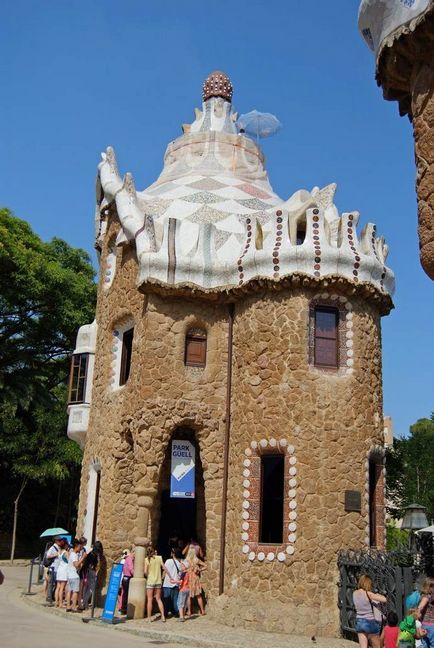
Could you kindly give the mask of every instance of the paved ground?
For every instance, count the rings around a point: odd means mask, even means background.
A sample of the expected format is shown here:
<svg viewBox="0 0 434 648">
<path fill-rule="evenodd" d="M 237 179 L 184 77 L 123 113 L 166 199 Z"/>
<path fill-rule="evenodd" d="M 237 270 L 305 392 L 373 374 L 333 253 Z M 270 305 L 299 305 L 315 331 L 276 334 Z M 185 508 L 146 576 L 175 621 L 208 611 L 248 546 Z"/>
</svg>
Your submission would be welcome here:
<svg viewBox="0 0 434 648">
<path fill-rule="evenodd" d="M 21 592 L 27 588 L 28 568 L 20 566 L 12 567 L 2 566 L 2 570 L 5 575 L 5 582 L 0 588 L 0 647 L 5 648 L 62 648 L 66 646 L 80 648 L 128 648 L 153 648 L 157 645 L 155 641 L 146 641 L 141 637 L 125 634 L 121 637 L 110 628 L 84 624 L 79 618 L 77 623 L 72 623 L 66 618 L 47 613 L 45 608 L 27 605 L 21 596 Z M 179 644 L 169 643 L 162 643 L 163 648 L 179 648 Z M 32 599 L 37 597 L 28 597 Z"/>
<path fill-rule="evenodd" d="M 207 617 L 194 617 L 181 624 L 177 619 L 169 619 L 166 624 L 156 621 L 150 624 L 143 620 L 129 620 L 125 623 L 114 626 L 107 626 L 99 621 L 87 624 L 82 623 L 81 615 L 70 615 L 63 611 L 45 607 L 43 597 L 39 593 L 33 596 L 22 597 L 22 592 L 27 589 L 28 569 L 22 566 L 12 567 L 2 567 L 6 577 L 4 585 L 0 587 L 0 644 L 3 648 L 61 648 L 66 645 L 99 648 L 138 648 L 139 644 L 143 648 L 159 645 L 165 648 L 175 648 L 183 643 L 202 648 L 354 648 L 355 644 L 341 639 L 325 639 L 317 638 L 315 642 L 309 637 L 288 637 L 283 635 L 259 632 L 223 626 L 215 623 Z M 33 591 L 37 591 L 41 588 L 33 587 Z M 102 612 L 97 610 L 96 616 Z"/>
</svg>

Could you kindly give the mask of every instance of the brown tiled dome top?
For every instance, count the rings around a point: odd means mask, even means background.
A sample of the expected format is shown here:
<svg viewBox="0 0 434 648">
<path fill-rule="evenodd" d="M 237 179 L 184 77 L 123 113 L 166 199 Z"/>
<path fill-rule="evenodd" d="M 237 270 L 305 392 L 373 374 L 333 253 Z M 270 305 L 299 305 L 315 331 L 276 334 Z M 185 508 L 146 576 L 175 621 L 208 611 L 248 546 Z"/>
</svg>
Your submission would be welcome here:
<svg viewBox="0 0 434 648">
<path fill-rule="evenodd" d="M 203 100 L 205 101 L 211 97 L 223 97 L 226 101 L 231 102 L 232 98 L 233 90 L 232 84 L 228 76 L 223 71 L 215 71 L 208 76 L 203 85 Z"/>
</svg>

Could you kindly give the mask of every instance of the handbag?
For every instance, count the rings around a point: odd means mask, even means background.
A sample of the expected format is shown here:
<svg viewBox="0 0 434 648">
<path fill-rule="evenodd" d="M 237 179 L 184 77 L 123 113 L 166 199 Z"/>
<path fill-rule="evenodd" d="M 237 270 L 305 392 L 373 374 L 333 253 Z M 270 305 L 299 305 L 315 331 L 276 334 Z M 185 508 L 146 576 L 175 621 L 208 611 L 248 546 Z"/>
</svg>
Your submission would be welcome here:
<svg viewBox="0 0 434 648">
<path fill-rule="evenodd" d="M 366 594 L 370 603 L 371 608 L 374 618 L 379 624 L 380 628 L 379 633 L 381 634 L 383 628 L 385 624 L 385 620 L 386 620 L 385 616 L 378 606 L 373 604 L 367 592 L 366 593 Z"/>
</svg>

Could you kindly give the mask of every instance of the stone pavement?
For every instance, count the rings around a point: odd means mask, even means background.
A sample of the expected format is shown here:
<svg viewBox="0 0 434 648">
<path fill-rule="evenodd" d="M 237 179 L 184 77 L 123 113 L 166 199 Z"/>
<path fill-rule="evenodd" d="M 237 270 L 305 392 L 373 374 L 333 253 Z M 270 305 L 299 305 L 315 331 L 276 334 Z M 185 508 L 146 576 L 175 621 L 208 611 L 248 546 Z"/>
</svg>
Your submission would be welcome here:
<svg viewBox="0 0 434 648">
<path fill-rule="evenodd" d="M 142 646 L 160 645 L 169 648 L 177 644 L 187 644 L 201 648 L 293 648 L 306 648 L 310 647 L 327 648 L 354 648 L 354 643 L 339 638 L 315 638 L 299 636 L 294 637 L 226 626 L 216 623 L 207 617 L 194 616 L 182 624 L 176 619 L 170 619 L 164 624 L 157 619 L 150 624 L 144 620 L 129 620 L 116 625 L 109 625 L 96 621 L 85 625 L 81 619 L 90 615 L 87 611 L 84 615 L 71 615 L 62 610 L 46 607 L 44 599 L 40 592 L 41 588 L 33 586 L 32 591 L 39 592 L 33 596 L 22 597 L 22 601 L 27 604 L 30 613 L 36 611 L 41 615 L 50 615 L 49 628 L 54 620 L 68 627 L 68 635 L 74 637 L 75 642 L 79 638 L 70 628 L 77 628 L 80 632 L 101 631 L 105 636 L 113 638 L 117 648 L 121 640 L 123 648 L 129 648 L 130 644 L 125 640 L 136 639 L 135 635 L 140 637 Z M 25 588 L 27 573 L 22 579 L 21 591 Z M 103 612 L 98 608 L 95 612 L 96 618 Z M 112 645 L 104 641 L 104 648 L 111 648 Z M 91 643 L 90 636 L 87 643 L 85 640 L 84 646 Z M 92 648 L 97 647 L 92 637 Z M 16 648 L 21 648 L 21 644 L 16 644 Z M 121 639 L 118 633 L 123 633 Z M 16 598 L 20 597 L 17 591 Z M 58 648 L 59 644 L 53 644 Z"/>
<path fill-rule="evenodd" d="M 21 566 L 10 567 L 2 565 L 1 568 L 5 575 L 5 582 L 0 587 L 0 648 L 62 648 L 66 646 L 73 648 L 119 648 L 121 644 L 123 648 L 152 648 L 156 645 L 155 641 L 148 641 L 144 638 L 126 634 L 120 638 L 119 634 L 106 627 L 97 627 L 93 624 L 84 625 L 79 618 L 79 623 L 70 623 L 67 618 L 70 615 L 63 614 L 63 618 L 47 614 L 41 604 L 30 606 L 26 604 L 27 600 L 39 598 L 35 596 L 22 597 L 23 589 L 27 590 L 28 574 L 28 568 Z M 179 648 L 179 644 L 164 642 L 162 646 L 166 648 Z"/>
</svg>

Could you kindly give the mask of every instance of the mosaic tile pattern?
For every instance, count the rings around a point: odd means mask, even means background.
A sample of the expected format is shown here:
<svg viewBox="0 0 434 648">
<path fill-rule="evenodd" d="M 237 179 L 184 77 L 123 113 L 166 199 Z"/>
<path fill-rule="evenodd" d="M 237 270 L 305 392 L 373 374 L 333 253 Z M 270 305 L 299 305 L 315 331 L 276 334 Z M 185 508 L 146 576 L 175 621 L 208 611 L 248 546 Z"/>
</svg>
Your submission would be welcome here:
<svg viewBox="0 0 434 648">
<path fill-rule="evenodd" d="M 371 247 L 373 251 L 374 255 L 379 262 L 382 263 L 377 252 L 376 245 L 376 227 L 374 224 L 372 230 L 371 243 Z M 380 280 L 380 286 L 382 291 L 384 291 L 384 280 L 386 275 L 387 269 L 383 264 L 381 277 Z"/>
<path fill-rule="evenodd" d="M 206 205 L 201 207 L 189 217 L 189 220 L 194 223 L 216 223 L 226 218 L 227 218 L 227 213 L 213 209 Z"/>
<path fill-rule="evenodd" d="M 238 184 L 238 188 L 247 193 L 257 198 L 262 199 L 269 199 L 274 197 L 252 184 L 244 183 L 239 185 Z"/>
<path fill-rule="evenodd" d="M 247 217 L 246 222 L 246 230 L 247 234 L 245 242 L 244 249 L 238 261 L 239 285 L 242 285 L 244 282 L 244 277 L 243 258 L 247 253 L 249 249 L 252 242 L 252 232 L 251 219 Z"/>
<path fill-rule="evenodd" d="M 290 445 L 285 437 L 280 439 L 271 438 L 269 439 L 253 440 L 245 450 L 242 466 L 243 507 L 241 530 L 242 552 L 250 562 L 256 561 L 260 563 L 275 561 L 284 562 L 295 553 L 297 522 L 297 501 L 296 497 L 297 481 L 297 460 L 294 446 Z M 259 541 L 261 476 L 261 454 L 284 454 L 284 505 L 283 528 L 283 544 L 272 545 L 261 545 Z"/>
<path fill-rule="evenodd" d="M 356 284 L 359 280 L 359 271 L 360 263 L 361 259 L 355 246 L 355 240 L 356 236 L 355 227 L 353 222 L 355 218 L 353 214 L 348 214 L 347 231 L 346 233 L 348 238 L 349 244 L 350 249 L 354 256 L 354 265 L 352 273 L 353 273 L 353 280 Z"/>
<path fill-rule="evenodd" d="M 221 248 L 231 236 L 231 233 L 223 230 L 216 229 L 214 236 L 214 242 L 217 250 Z"/>
<path fill-rule="evenodd" d="M 189 187 L 203 191 L 211 191 L 219 189 L 225 188 L 226 185 L 210 177 L 211 178 L 204 178 L 188 184 Z"/>
<path fill-rule="evenodd" d="M 158 200 L 153 200 L 149 201 L 141 199 L 140 202 L 142 209 L 144 213 L 153 216 L 160 216 L 164 214 L 173 202 L 170 200 L 166 200 L 162 199 Z"/>
<path fill-rule="evenodd" d="M 314 276 L 320 277 L 321 272 L 321 242 L 319 232 L 319 212 L 318 208 L 313 210 L 312 227 L 312 235 L 314 247 L 314 254 L 315 254 L 313 267 L 314 271 Z"/>
<path fill-rule="evenodd" d="M 246 207 L 250 209 L 259 210 L 264 210 L 269 209 L 271 205 L 262 201 L 257 198 L 252 198 L 250 199 L 242 200 L 238 199 L 238 201 L 241 205 Z"/>
<path fill-rule="evenodd" d="M 205 192 L 200 192 L 187 196 L 182 199 L 188 202 L 200 203 L 204 205 L 213 203 L 217 202 L 221 202 L 221 197 L 217 196 L 211 192 L 203 191 Z"/>
<path fill-rule="evenodd" d="M 282 234 L 283 224 L 282 211 L 277 209 L 276 214 L 276 227 L 275 242 L 272 255 L 273 275 L 273 279 L 278 279 L 280 275 L 280 265 L 279 254 L 280 248 L 282 244 Z"/>
<path fill-rule="evenodd" d="M 112 284 L 116 271 L 116 256 L 117 250 L 116 245 L 112 244 L 107 255 L 104 276 L 104 289 L 108 290 Z"/>
</svg>

